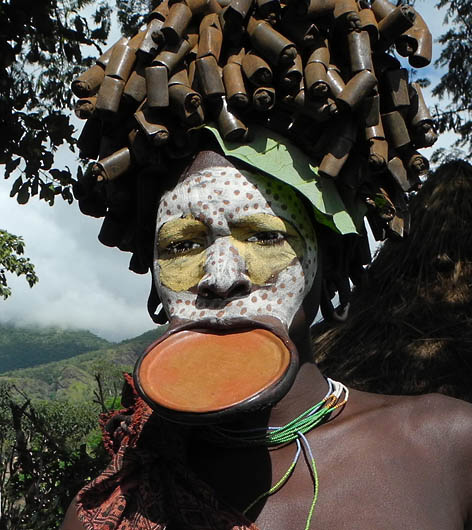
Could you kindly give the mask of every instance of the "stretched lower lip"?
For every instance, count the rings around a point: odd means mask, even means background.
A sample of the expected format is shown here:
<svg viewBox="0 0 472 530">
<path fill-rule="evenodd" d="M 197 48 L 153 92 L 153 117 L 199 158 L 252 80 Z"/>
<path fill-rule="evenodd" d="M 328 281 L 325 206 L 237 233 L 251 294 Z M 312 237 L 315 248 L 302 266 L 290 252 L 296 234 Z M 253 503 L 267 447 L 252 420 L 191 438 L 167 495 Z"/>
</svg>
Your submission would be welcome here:
<svg viewBox="0 0 472 530">
<path fill-rule="evenodd" d="M 227 325 L 204 322 L 185 324 L 168 332 L 146 350 L 135 367 L 135 381 L 142 396 L 151 406 L 171 419 L 186 421 L 206 422 L 215 416 L 220 416 L 232 411 L 247 409 L 262 395 L 272 399 L 275 390 L 280 391 L 281 384 L 289 373 L 291 381 L 294 373 L 294 365 L 298 365 L 298 356 L 293 354 L 294 347 L 289 339 L 280 337 L 266 325 L 240 320 Z"/>
</svg>

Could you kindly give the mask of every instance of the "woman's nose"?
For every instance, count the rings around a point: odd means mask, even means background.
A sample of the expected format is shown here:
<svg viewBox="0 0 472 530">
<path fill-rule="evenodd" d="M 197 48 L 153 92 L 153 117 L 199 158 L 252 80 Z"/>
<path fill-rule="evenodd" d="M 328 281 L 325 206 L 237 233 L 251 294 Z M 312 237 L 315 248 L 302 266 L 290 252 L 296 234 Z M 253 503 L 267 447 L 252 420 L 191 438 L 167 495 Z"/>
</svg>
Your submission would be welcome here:
<svg viewBox="0 0 472 530">
<path fill-rule="evenodd" d="M 231 242 L 224 238 L 220 238 L 209 248 L 205 265 L 205 274 L 199 283 L 197 289 L 200 296 L 211 299 L 223 299 L 238 298 L 246 296 L 251 292 L 251 283 L 246 273 L 246 266 L 245 261 Z"/>
</svg>

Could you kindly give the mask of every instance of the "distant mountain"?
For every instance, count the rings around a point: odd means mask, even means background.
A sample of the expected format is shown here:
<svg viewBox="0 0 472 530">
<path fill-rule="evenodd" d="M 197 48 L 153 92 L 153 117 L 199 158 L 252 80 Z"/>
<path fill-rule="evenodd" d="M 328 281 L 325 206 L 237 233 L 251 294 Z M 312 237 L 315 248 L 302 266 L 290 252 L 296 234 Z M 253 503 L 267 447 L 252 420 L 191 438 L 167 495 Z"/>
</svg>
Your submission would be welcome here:
<svg viewBox="0 0 472 530">
<path fill-rule="evenodd" d="M 83 330 L 69 330 L 51 327 L 46 328 L 36 327 L 18 327 L 6 324 L 0 324 L 0 373 L 23 368 L 35 366 L 72 357 L 82 353 L 112 345 L 112 343 L 95 335 L 89 331 Z"/>
<path fill-rule="evenodd" d="M 114 385 L 120 388 L 122 381 L 122 373 L 126 371 L 130 372 L 141 353 L 164 332 L 165 327 L 159 327 L 132 339 L 125 340 L 118 344 L 106 343 L 105 347 L 94 348 L 90 351 L 69 357 L 58 361 L 13 371 L 6 372 L 0 375 L 0 382 L 13 383 L 32 399 L 66 399 L 75 401 L 90 400 L 96 387 L 95 375 L 100 374 L 105 385 L 109 388 Z"/>
</svg>

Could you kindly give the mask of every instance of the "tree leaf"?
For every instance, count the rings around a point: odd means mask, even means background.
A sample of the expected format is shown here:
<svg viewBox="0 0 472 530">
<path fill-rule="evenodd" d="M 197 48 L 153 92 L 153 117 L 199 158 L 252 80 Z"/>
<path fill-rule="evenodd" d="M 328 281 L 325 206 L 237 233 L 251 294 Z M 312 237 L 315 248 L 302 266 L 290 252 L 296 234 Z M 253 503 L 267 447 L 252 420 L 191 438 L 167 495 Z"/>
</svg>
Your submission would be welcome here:
<svg viewBox="0 0 472 530">
<path fill-rule="evenodd" d="M 204 127 L 213 133 L 226 156 L 235 158 L 262 172 L 267 174 L 291 186 L 308 199 L 315 209 L 315 215 L 318 222 L 329 226 L 342 234 L 357 233 L 355 224 L 337 191 L 333 180 L 318 174 L 318 168 L 312 165 L 308 156 L 291 142 L 282 136 L 262 126 L 253 126 L 254 140 L 243 144 L 224 141 L 215 126 Z"/>
</svg>

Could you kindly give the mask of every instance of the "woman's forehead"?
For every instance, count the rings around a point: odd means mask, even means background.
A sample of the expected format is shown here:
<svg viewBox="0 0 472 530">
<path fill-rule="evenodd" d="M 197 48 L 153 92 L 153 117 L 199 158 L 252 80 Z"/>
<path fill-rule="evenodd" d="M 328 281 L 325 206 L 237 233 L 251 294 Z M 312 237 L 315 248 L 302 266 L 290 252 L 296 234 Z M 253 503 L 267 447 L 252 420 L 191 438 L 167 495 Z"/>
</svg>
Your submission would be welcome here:
<svg viewBox="0 0 472 530">
<path fill-rule="evenodd" d="M 260 213 L 266 213 L 280 217 L 290 222 L 305 237 L 310 237 L 314 233 L 312 223 L 304 204 L 293 189 L 284 183 L 270 177 L 229 166 L 208 167 L 190 173 L 171 190 L 164 195 L 160 202 L 158 213 L 158 227 L 169 221 L 180 217 L 189 216 L 197 218 L 210 225 L 223 224 L 223 217 L 228 221 L 234 221 L 244 216 Z"/>
</svg>

